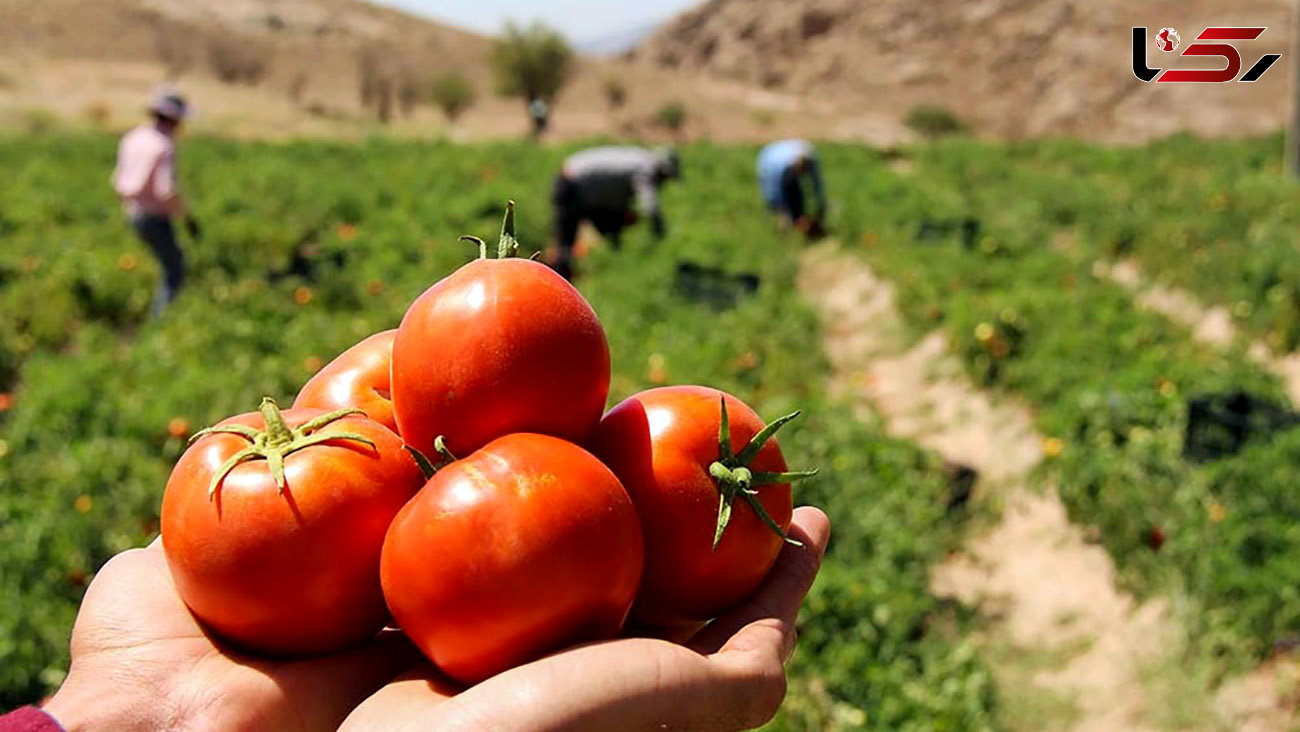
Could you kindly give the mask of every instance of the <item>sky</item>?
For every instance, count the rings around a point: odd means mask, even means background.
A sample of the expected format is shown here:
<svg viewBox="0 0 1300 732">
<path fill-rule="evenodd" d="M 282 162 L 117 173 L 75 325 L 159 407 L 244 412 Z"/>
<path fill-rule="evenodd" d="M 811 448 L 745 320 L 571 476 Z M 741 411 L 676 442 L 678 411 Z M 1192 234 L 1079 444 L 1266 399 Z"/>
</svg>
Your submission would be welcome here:
<svg viewBox="0 0 1300 732">
<path fill-rule="evenodd" d="M 508 19 L 526 22 L 539 18 L 560 30 L 573 42 L 584 42 L 661 21 L 695 4 L 701 0 L 371 0 L 378 4 L 391 6 L 428 16 L 486 34 L 498 33 Z"/>
</svg>

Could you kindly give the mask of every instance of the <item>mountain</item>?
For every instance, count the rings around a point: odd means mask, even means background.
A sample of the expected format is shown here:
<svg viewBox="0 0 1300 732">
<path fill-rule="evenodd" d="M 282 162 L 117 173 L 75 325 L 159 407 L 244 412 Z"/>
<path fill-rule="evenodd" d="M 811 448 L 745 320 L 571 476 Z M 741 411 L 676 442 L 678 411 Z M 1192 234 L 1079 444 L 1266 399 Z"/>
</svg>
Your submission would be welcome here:
<svg viewBox="0 0 1300 732">
<path fill-rule="evenodd" d="M 1206 25 L 1269 26 L 1259 40 L 1238 42 L 1246 68 L 1263 53 L 1287 51 L 1291 3 L 1286 0 L 1153 0 L 1137 4 L 1129 0 L 837 0 L 712 0 L 664 25 L 632 54 L 637 62 L 653 67 L 730 81 L 822 103 L 824 114 L 851 117 L 858 112 L 902 118 L 917 105 L 941 105 L 973 124 L 978 132 L 1003 137 L 1070 135 L 1117 141 L 1137 141 L 1187 129 L 1207 136 L 1257 133 L 1275 129 L 1286 119 L 1289 90 L 1286 58 L 1256 83 L 1196 84 L 1142 83 L 1130 70 L 1131 26 L 1148 26 L 1152 37 L 1146 49 L 1151 65 L 1196 68 L 1198 59 L 1181 59 L 1154 48 L 1154 34 L 1167 25 L 1180 30 L 1185 48 Z M 1210 69 L 1217 59 L 1199 65 Z"/>
<path fill-rule="evenodd" d="M 418 17 L 356 0 L 0 0 L 0 127 L 39 129 L 56 123 L 119 129 L 139 122 L 146 102 L 163 81 L 173 82 L 200 110 L 190 126 L 200 133 L 259 138 L 325 137 L 358 138 L 373 134 L 470 139 L 525 135 L 529 124 L 521 101 L 495 96 L 490 58 L 494 40 Z M 695 138 L 756 141 L 778 134 L 825 136 L 838 121 L 834 116 L 808 115 L 800 99 L 722 80 L 702 79 L 618 58 L 581 58 L 573 79 L 555 104 L 550 136 L 555 140 L 616 135 L 655 142 Z M 477 90 L 476 103 L 452 124 L 420 96 L 436 76 L 453 72 L 467 76 Z M 619 49 L 651 29 L 642 26 L 601 37 L 593 48 Z M 862 127 L 860 138 L 879 140 L 898 136 L 896 123 Z M 665 127 L 663 109 L 680 106 L 687 112 L 680 130 Z M 388 124 L 376 122 L 381 107 L 387 109 Z M 615 103 L 610 89 L 622 90 L 623 103 Z"/>
<path fill-rule="evenodd" d="M 489 85 L 489 39 L 355 0 L 231 0 L 200 2 L 187 0 L 0 0 L 0 73 L 12 80 L 0 93 L 0 113 L 23 114 L 35 109 L 62 117 L 94 117 L 115 127 L 139 118 L 141 108 L 159 84 L 170 80 L 193 97 L 201 113 L 195 124 L 202 129 L 239 134 L 332 134 L 356 127 L 381 105 L 375 99 L 387 96 L 391 116 L 400 116 L 403 101 L 426 84 L 429 69 L 461 72 L 483 86 Z M 368 87 L 370 110 L 362 111 Z"/>
<path fill-rule="evenodd" d="M 663 22 L 646 23 L 631 27 L 602 34 L 598 36 L 575 41 L 574 46 L 577 51 L 590 56 L 611 56 L 621 54 L 633 50 L 655 32 Z"/>
</svg>

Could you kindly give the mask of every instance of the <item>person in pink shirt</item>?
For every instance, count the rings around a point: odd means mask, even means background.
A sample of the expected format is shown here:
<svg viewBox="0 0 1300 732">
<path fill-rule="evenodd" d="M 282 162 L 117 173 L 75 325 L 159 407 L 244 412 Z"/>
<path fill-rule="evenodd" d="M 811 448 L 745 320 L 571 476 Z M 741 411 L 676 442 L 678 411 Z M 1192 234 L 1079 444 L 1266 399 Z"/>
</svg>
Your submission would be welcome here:
<svg viewBox="0 0 1300 732">
<path fill-rule="evenodd" d="M 177 183 L 175 167 L 175 137 L 188 112 L 185 100 L 174 92 L 164 91 L 157 96 L 149 107 L 153 122 L 141 125 L 127 133 L 120 142 L 116 169 L 112 176 L 112 184 L 134 229 L 158 259 L 165 274 L 153 302 L 152 314 L 157 317 L 177 295 L 185 276 L 184 257 L 176 238 L 173 221 L 183 218 L 192 239 L 197 240 L 199 235 L 198 223 L 188 212 Z"/>
</svg>

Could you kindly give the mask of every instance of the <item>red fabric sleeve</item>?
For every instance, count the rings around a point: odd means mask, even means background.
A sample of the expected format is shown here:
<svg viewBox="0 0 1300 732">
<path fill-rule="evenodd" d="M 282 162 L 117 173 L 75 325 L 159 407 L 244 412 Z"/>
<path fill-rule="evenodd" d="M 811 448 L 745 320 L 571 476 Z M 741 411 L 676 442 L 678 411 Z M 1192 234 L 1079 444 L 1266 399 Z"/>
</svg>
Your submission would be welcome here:
<svg viewBox="0 0 1300 732">
<path fill-rule="evenodd" d="M 0 717 L 0 732 L 64 732 L 62 726 L 46 713 L 35 706 L 26 706 Z"/>
</svg>

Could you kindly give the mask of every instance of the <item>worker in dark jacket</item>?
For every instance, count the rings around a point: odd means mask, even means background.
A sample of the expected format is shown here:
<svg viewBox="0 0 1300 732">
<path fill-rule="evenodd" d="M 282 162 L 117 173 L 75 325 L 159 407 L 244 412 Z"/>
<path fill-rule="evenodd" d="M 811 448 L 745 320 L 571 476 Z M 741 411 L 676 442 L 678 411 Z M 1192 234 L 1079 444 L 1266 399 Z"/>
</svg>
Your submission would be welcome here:
<svg viewBox="0 0 1300 732">
<path fill-rule="evenodd" d="M 617 247 L 623 229 L 636 222 L 638 215 L 648 217 L 655 237 L 663 238 L 665 226 L 658 198 L 658 190 L 667 180 L 680 178 L 679 160 L 674 150 L 668 149 L 651 150 L 635 147 L 599 147 L 578 152 L 566 159 L 555 182 L 552 199 L 555 231 L 559 252 L 553 267 L 566 278 L 571 277 L 573 252 L 580 223 L 586 220 Z"/>
<path fill-rule="evenodd" d="M 823 224 L 826 207 L 824 189 L 814 148 L 806 140 L 792 139 L 770 143 L 759 152 L 757 168 L 761 192 L 769 208 L 780 215 L 783 220 L 811 238 L 819 237 L 823 232 Z"/>
</svg>

